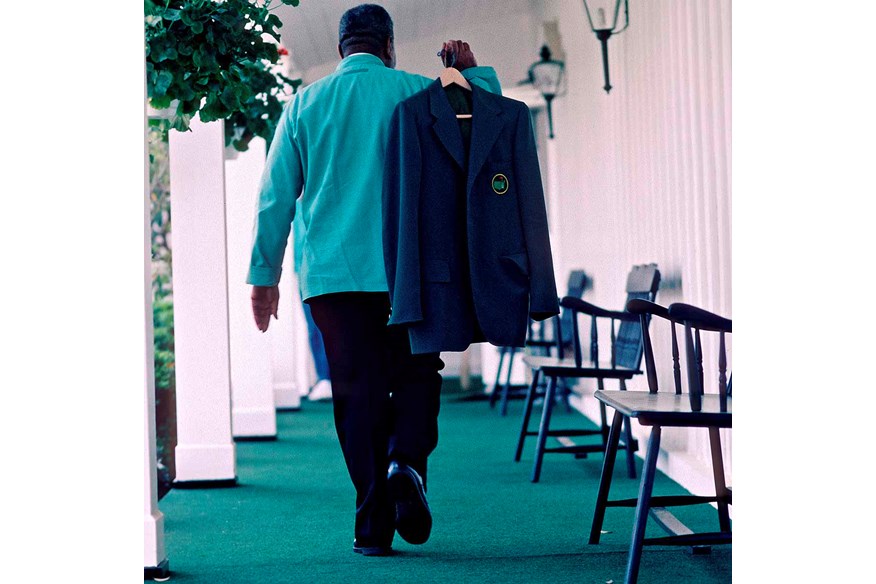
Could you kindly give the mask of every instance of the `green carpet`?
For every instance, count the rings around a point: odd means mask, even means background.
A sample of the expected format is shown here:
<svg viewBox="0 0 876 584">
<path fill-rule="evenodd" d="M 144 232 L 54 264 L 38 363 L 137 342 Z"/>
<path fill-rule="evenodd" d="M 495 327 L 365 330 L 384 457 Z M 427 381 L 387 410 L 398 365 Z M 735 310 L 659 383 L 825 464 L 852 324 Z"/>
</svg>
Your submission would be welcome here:
<svg viewBox="0 0 876 584">
<path fill-rule="evenodd" d="M 522 462 L 513 462 L 522 401 L 511 401 L 508 417 L 502 417 L 486 403 L 448 392 L 442 402 L 439 445 L 429 462 L 429 499 L 435 520 L 431 538 L 424 546 L 411 546 L 397 536 L 393 545 L 398 553 L 391 557 L 365 557 L 352 553 L 354 493 L 336 440 L 329 403 L 303 403 L 301 411 L 278 414 L 278 439 L 274 442 L 242 442 L 237 444 L 238 486 L 224 489 L 172 490 L 159 504 L 165 516 L 166 546 L 172 581 L 224 584 L 403 582 L 512 583 L 516 582 L 587 583 L 623 582 L 633 509 L 608 509 L 601 544 L 586 545 L 601 467 L 601 455 L 578 460 L 568 455 L 546 455 L 540 483 L 529 483 L 535 439 L 529 437 Z M 686 548 L 646 546 L 638 582 L 730 583 L 731 579 L 731 548 L 715 547 L 709 555 L 691 555 Z M 717 518 L 711 506 L 677 508 L 676 515 L 693 530 L 716 530 Z M 627 479 L 620 455 L 611 497 L 636 496 L 638 481 Z M 557 406 L 555 427 L 587 425 L 585 417 Z M 654 492 L 683 492 L 664 476 L 659 474 Z M 663 535 L 657 525 L 650 525 L 648 536 Z"/>
</svg>

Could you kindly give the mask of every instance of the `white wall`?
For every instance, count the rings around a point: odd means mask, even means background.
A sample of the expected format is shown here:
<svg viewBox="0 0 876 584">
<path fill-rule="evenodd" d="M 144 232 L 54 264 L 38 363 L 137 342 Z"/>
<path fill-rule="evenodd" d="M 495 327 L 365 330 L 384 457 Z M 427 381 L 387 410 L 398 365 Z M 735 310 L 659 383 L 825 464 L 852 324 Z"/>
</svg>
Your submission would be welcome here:
<svg viewBox="0 0 876 584">
<path fill-rule="evenodd" d="M 522 10 L 513 14 L 499 14 L 489 17 L 485 8 L 471 19 L 459 21 L 419 36 L 415 41 L 396 41 L 397 69 L 437 78 L 442 68 L 440 60 L 436 54 L 445 40 L 460 39 L 469 43 L 479 65 L 494 66 L 501 84 L 506 87 L 513 86 L 525 78 L 529 66 L 539 58 L 538 24 L 525 2 L 520 4 Z M 333 56 L 332 60 L 306 70 L 303 76 L 305 83 L 310 83 L 334 71 L 341 58 Z M 404 22 L 395 21 L 397 37 L 401 26 L 405 26 Z M 336 34 L 336 27 L 331 33 Z"/>
<path fill-rule="evenodd" d="M 730 83 L 730 0 L 630 0 L 631 27 L 608 41 L 612 92 L 605 94 L 599 42 L 591 32 L 581 0 L 558 0 L 535 4 L 543 21 L 557 20 L 566 61 L 568 93 L 554 101 L 556 179 L 563 211 L 557 218 L 555 247 L 561 248 L 558 281 L 572 268 L 581 267 L 594 277 L 591 301 L 610 308 L 621 308 L 626 274 L 635 263 L 657 262 L 665 281 L 657 300 L 663 305 L 682 300 L 731 317 Z M 669 453 L 662 466 L 692 490 L 709 489 L 708 477 L 699 474 L 708 468 L 707 440 L 697 432 L 664 432 L 664 444 Z M 596 416 L 595 399 L 581 401 L 586 413 Z M 646 389 L 644 378 L 630 383 L 630 389 Z"/>
</svg>

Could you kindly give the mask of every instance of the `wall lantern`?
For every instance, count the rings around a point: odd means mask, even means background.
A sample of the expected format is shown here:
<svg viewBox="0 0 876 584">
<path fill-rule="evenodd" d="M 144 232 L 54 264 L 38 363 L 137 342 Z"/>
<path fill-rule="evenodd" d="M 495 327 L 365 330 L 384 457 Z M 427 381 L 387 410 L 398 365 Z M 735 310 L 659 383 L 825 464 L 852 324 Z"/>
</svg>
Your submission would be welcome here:
<svg viewBox="0 0 876 584">
<path fill-rule="evenodd" d="M 541 49 L 540 54 L 541 60 L 531 65 L 528 72 L 529 80 L 532 84 L 543 96 L 546 102 L 549 127 L 549 138 L 554 139 L 551 104 L 553 99 L 557 96 L 561 86 L 564 70 L 564 61 L 551 60 L 551 52 L 546 44 Z"/>
<path fill-rule="evenodd" d="M 583 0 L 591 28 L 601 43 L 605 84 L 604 88 L 606 92 L 610 92 L 611 86 L 609 80 L 608 51 L 607 41 L 614 34 L 618 34 L 627 28 L 629 24 L 628 9 L 628 0 Z M 624 7 L 624 24 L 622 28 L 617 28 L 621 3 Z"/>
</svg>

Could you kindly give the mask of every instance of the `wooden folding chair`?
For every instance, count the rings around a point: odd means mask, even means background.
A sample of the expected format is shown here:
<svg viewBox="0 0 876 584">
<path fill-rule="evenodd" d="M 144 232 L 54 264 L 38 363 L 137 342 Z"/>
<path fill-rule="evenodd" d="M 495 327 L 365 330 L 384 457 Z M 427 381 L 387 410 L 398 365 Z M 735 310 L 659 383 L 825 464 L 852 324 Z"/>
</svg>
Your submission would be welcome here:
<svg viewBox="0 0 876 584">
<path fill-rule="evenodd" d="M 637 580 L 643 545 L 669 545 L 700 546 L 731 543 L 731 526 L 728 506 L 732 504 L 732 491 L 726 484 L 719 429 L 732 427 L 732 403 L 725 338 L 732 332 L 732 321 L 688 304 L 674 303 L 667 309 L 651 302 L 633 300 L 626 305 L 629 312 L 639 315 L 644 331 L 644 348 L 649 391 L 597 391 L 594 397 L 615 410 L 606 449 L 589 543 L 598 544 L 607 507 L 636 507 L 625 582 L 631 584 Z M 676 495 L 652 496 L 663 427 L 699 427 L 708 429 L 715 488 L 715 496 Z M 637 499 L 609 500 L 610 483 L 619 442 L 622 420 L 636 418 L 641 425 L 652 426 Z M 647 323 L 651 316 L 657 316 L 670 322 L 672 364 L 664 369 L 672 372 L 674 391 L 658 391 L 658 373 Z M 693 533 L 674 518 L 665 507 L 704 503 L 717 504 L 718 532 Z M 717 381 L 712 392 L 705 392 L 703 357 L 705 352 L 704 333 L 712 333 L 717 355 Z M 683 388 L 676 327 L 677 323 L 684 325 L 685 356 L 688 386 L 686 395 Z M 671 535 L 655 538 L 644 538 L 649 512 Z"/>
<path fill-rule="evenodd" d="M 642 357 L 642 330 L 637 316 L 626 312 L 603 309 L 580 299 L 567 296 L 561 300 L 561 307 L 571 313 L 573 357 L 566 357 L 563 345 L 557 345 L 557 356 L 524 356 L 524 362 L 533 370 L 532 379 L 525 402 L 520 432 L 514 461 L 520 460 L 526 436 L 537 436 L 535 457 L 531 481 L 539 481 L 544 453 L 569 453 L 581 457 L 593 452 L 605 452 L 609 430 L 605 408 L 600 404 L 600 428 L 594 429 L 550 430 L 550 424 L 558 380 L 589 378 L 596 379 L 598 389 L 604 389 L 604 379 L 617 379 L 622 390 L 626 390 L 626 381 L 643 372 L 639 369 Z M 638 298 L 654 301 L 659 287 L 660 273 L 655 264 L 634 266 L 627 279 L 626 301 Z M 542 376 L 548 380 L 544 395 L 541 421 L 538 431 L 528 430 L 533 406 Z M 610 321 L 610 361 L 599 361 L 598 319 Z M 577 319 L 582 313 L 591 318 L 590 355 L 589 361 L 583 358 Z M 637 446 L 628 423 L 624 445 L 627 450 L 628 474 L 632 479 L 636 476 L 634 455 Z M 599 434 L 601 441 L 595 444 L 579 444 L 572 442 L 569 438 Z M 546 447 L 548 436 L 557 438 L 564 445 L 557 447 Z M 557 337 L 562 338 L 562 330 Z"/>
</svg>

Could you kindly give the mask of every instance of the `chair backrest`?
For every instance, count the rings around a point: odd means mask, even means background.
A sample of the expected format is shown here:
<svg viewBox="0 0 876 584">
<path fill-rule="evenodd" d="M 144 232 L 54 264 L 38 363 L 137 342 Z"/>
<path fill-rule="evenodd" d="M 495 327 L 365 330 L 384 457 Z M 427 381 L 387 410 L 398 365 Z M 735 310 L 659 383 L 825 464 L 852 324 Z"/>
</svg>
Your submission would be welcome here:
<svg viewBox="0 0 876 584">
<path fill-rule="evenodd" d="M 689 304 L 676 303 L 669 306 L 669 318 L 684 324 L 685 332 L 685 350 L 687 365 L 688 380 L 692 409 L 698 412 L 705 387 L 703 361 L 703 333 L 717 333 L 717 352 L 718 390 L 721 401 L 721 410 L 726 410 L 728 397 L 732 391 L 728 374 L 728 367 L 726 341 L 727 335 L 732 334 L 732 321 L 726 318 Z"/>
<path fill-rule="evenodd" d="M 614 346 L 614 363 L 618 366 L 635 369 L 640 366 L 643 354 L 643 326 L 636 322 L 623 321 L 619 326 Z M 634 266 L 628 276 L 626 287 L 627 296 L 625 304 L 635 299 L 642 299 L 652 302 L 656 300 L 661 278 L 659 270 L 655 264 Z"/>
<path fill-rule="evenodd" d="M 671 333 L 671 352 L 674 390 L 676 394 L 684 393 L 685 384 L 681 369 L 679 344 L 676 326 L 684 327 L 684 347 L 687 391 L 693 411 L 699 411 L 705 385 L 703 362 L 705 334 L 714 333 L 717 349 L 718 393 L 721 399 L 722 408 L 726 408 L 726 398 L 731 395 L 731 384 L 728 369 L 726 338 L 732 331 L 732 321 L 723 317 L 688 304 L 676 303 L 665 308 L 652 302 L 640 299 L 633 299 L 626 306 L 627 311 L 639 315 L 643 336 L 643 345 L 647 379 L 650 393 L 657 393 L 659 389 L 657 371 L 652 342 L 652 331 L 648 325 L 648 321 L 653 315 L 669 321 Z"/>
<path fill-rule="evenodd" d="M 586 290 L 590 288 L 591 284 L 591 280 L 584 270 L 572 270 L 569 276 L 567 286 L 567 296 L 572 296 L 580 298 Z"/>
<path fill-rule="evenodd" d="M 586 290 L 591 287 L 591 280 L 583 270 L 572 270 L 569 276 L 566 296 L 572 296 L 576 298 L 581 298 Z M 563 309 L 560 315 L 560 335 L 564 345 L 569 346 L 573 342 L 572 311 Z"/>
<path fill-rule="evenodd" d="M 540 341 L 546 340 L 546 326 L 548 322 L 553 323 L 553 337 L 555 341 L 558 335 L 562 341 L 561 346 L 569 346 L 573 343 L 572 322 L 572 312 L 562 308 L 560 314 L 549 321 L 543 321 L 534 324 L 530 319 L 528 338 Z M 572 296 L 576 298 L 581 298 L 586 290 L 590 288 L 592 281 L 584 270 L 572 270 L 569 275 L 567 286 L 566 296 Z"/>
</svg>

